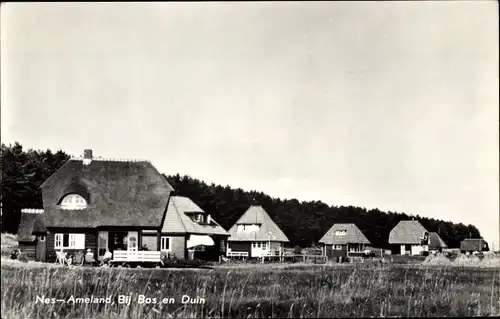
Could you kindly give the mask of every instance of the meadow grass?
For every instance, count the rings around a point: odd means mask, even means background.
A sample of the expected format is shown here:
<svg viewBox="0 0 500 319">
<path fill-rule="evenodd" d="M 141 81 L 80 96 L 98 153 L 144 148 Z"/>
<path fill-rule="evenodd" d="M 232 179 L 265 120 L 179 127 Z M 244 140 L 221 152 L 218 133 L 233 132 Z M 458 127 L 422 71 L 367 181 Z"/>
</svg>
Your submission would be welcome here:
<svg viewBox="0 0 500 319">
<path fill-rule="evenodd" d="M 31 265 L 18 262 L 2 262 L 1 288 L 2 302 L 1 309 L 3 318 L 168 318 L 172 317 L 199 318 L 243 317 L 248 318 L 279 317 L 356 317 L 417 316 L 489 316 L 500 315 L 500 280 L 498 271 L 493 268 L 483 268 L 384 264 L 380 265 L 353 264 L 347 265 L 245 265 L 217 267 L 211 270 L 167 269 L 120 269 L 114 268 L 58 267 L 40 263 Z M 67 300 L 72 295 L 76 297 L 111 297 L 112 304 L 51 303 L 35 303 L 37 296 Z M 205 302 L 196 304 L 181 304 L 182 295 L 204 298 Z M 157 299 L 157 304 L 138 304 L 139 295 Z M 130 305 L 118 304 L 118 295 L 127 295 L 133 297 Z M 174 298 L 176 303 L 161 303 L 162 299 L 168 297 Z"/>
</svg>

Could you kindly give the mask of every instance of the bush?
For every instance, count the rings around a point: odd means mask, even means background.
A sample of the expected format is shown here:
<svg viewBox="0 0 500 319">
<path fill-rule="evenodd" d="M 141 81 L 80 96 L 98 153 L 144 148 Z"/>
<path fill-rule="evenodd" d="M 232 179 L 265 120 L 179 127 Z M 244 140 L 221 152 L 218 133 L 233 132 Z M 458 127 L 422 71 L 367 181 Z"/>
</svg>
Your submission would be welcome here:
<svg viewBox="0 0 500 319">
<path fill-rule="evenodd" d="M 302 248 L 298 246 L 295 246 L 293 250 L 293 254 L 298 255 L 302 253 Z"/>
<path fill-rule="evenodd" d="M 161 267 L 164 268 L 197 268 L 202 266 L 206 264 L 206 262 L 202 260 L 194 259 L 195 260 L 174 259 L 163 259 L 162 262 Z"/>
<path fill-rule="evenodd" d="M 17 257 L 18 260 L 22 262 L 27 263 L 28 261 L 28 259 L 26 255 L 24 254 L 19 254 Z"/>
</svg>

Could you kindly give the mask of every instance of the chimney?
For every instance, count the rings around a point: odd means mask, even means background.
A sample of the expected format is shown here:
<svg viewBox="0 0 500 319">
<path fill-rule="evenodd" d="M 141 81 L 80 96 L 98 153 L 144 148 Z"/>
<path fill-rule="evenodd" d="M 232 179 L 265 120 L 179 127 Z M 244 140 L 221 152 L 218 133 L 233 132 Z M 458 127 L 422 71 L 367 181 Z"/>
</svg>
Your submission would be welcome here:
<svg viewBox="0 0 500 319">
<path fill-rule="evenodd" d="M 90 161 L 91 163 L 93 157 L 92 154 L 92 150 L 90 149 L 85 149 L 84 151 L 83 160 L 83 164 L 86 165 L 90 164 Z"/>
</svg>

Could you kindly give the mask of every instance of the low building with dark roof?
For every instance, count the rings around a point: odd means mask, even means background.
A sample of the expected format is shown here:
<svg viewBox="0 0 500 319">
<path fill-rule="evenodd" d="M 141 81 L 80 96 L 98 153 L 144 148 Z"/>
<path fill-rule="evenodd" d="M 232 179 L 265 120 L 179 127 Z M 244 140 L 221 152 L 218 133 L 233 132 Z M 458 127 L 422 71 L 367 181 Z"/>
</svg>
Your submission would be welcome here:
<svg viewBox="0 0 500 319">
<path fill-rule="evenodd" d="M 342 257 L 359 256 L 363 255 L 364 250 L 367 245 L 370 245 L 370 242 L 356 225 L 352 223 L 338 223 L 333 225 L 319 241 L 323 248 L 324 255 L 330 259 L 335 258 Z"/>
<path fill-rule="evenodd" d="M 283 252 L 283 244 L 290 241 L 287 237 L 274 221 L 271 218 L 261 205 L 252 205 L 247 210 L 229 230 L 230 235 L 228 242 L 227 256 L 242 256 L 252 258 L 273 255 L 281 255 Z"/>
<path fill-rule="evenodd" d="M 36 217 L 26 211 L 21 214 L 20 231 L 18 237 L 20 242 L 33 242 L 39 234 L 46 236 L 45 247 L 45 256 L 36 259 L 43 260 L 55 258 L 55 251 L 76 252 L 90 249 L 101 260 L 108 248 L 113 254 L 117 251 L 133 252 L 143 250 L 163 251 L 173 254 L 182 259 L 188 257 L 189 249 L 188 245 L 218 247 L 213 254 L 218 259 L 220 247 L 225 247 L 225 240 L 230 235 L 206 213 L 188 198 L 172 196 L 174 190 L 168 182 L 149 161 L 93 158 L 91 150 L 85 150 L 83 157 L 70 159 L 41 185 L 43 204 L 43 211 L 38 211 Z M 38 232 L 37 222 L 43 222 L 42 232 Z"/>
<path fill-rule="evenodd" d="M 471 253 L 478 252 L 489 251 L 489 247 L 487 242 L 484 239 L 480 238 L 468 238 L 463 240 L 460 244 L 460 251 L 463 253 Z"/>
<path fill-rule="evenodd" d="M 392 245 L 393 254 L 410 255 L 419 255 L 429 251 L 429 240 L 428 231 L 416 220 L 405 220 L 400 222 L 389 232 L 389 244 Z"/>
</svg>

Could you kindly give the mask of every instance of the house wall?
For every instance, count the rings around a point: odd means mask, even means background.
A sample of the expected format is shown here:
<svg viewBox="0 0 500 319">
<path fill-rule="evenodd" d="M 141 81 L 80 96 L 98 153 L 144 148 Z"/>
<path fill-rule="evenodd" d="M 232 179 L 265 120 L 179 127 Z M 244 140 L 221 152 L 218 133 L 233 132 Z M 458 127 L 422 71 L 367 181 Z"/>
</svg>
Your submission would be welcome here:
<svg viewBox="0 0 500 319">
<path fill-rule="evenodd" d="M 97 232 L 94 230 L 83 230 L 78 231 L 57 231 L 56 233 L 85 233 L 85 250 L 89 249 L 93 252 L 96 257 L 97 255 Z M 47 232 L 46 241 L 46 260 L 49 262 L 56 262 L 55 236 L 55 232 Z M 74 253 L 82 250 L 79 249 L 64 249 L 65 252 L 70 253 Z"/>
<path fill-rule="evenodd" d="M 414 255 L 420 255 L 422 252 L 427 251 L 428 251 L 428 246 L 426 245 L 412 245 L 411 250 L 411 254 Z"/>
<path fill-rule="evenodd" d="M 225 255 L 226 245 L 225 243 L 227 238 L 226 236 L 219 236 L 213 235 L 215 236 L 211 236 L 214 241 L 214 245 L 212 246 L 206 246 L 204 251 L 196 251 L 194 254 L 194 258 L 209 261 L 219 261 L 219 259 L 221 255 Z"/>
<path fill-rule="evenodd" d="M 347 245 L 341 245 L 341 250 L 338 250 L 334 249 L 334 246 L 336 245 L 326 245 L 326 256 L 330 259 L 341 257 L 347 257 Z"/>
<path fill-rule="evenodd" d="M 143 234 L 142 236 L 142 240 L 141 247 L 146 246 L 149 250 L 154 251 L 160 250 L 158 248 L 158 237 L 155 233 L 155 235 L 147 235 Z"/>
<path fill-rule="evenodd" d="M 185 259 L 186 257 L 186 237 L 184 236 L 168 236 L 171 237 L 171 253 L 176 255 L 175 256 L 179 259 Z"/>
<path fill-rule="evenodd" d="M 181 259 L 186 259 L 187 257 L 186 240 L 186 236 L 184 235 L 161 233 L 161 237 L 170 237 L 170 253 L 171 255 L 175 255 L 176 258 Z"/>
<path fill-rule="evenodd" d="M 228 249 L 233 252 L 248 252 L 248 255 L 251 256 L 251 242 L 245 242 L 233 241 L 229 241 L 228 244 Z"/>
<path fill-rule="evenodd" d="M 428 251 L 428 245 L 409 245 L 411 246 L 409 252 L 405 250 L 405 246 L 407 245 L 400 245 L 400 254 L 403 255 L 420 255 L 422 252 L 427 251 Z"/>
<path fill-rule="evenodd" d="M 19 242 L 18 246 L 21 251 L 22 254 L 26 255 L 26 257 L 30 260 L 35 260 L 36 254 L 36 241 L 32 241 L 34 242 Z"/>
</svg>

